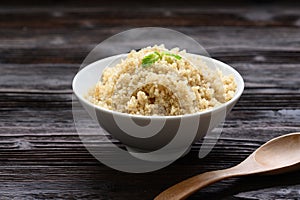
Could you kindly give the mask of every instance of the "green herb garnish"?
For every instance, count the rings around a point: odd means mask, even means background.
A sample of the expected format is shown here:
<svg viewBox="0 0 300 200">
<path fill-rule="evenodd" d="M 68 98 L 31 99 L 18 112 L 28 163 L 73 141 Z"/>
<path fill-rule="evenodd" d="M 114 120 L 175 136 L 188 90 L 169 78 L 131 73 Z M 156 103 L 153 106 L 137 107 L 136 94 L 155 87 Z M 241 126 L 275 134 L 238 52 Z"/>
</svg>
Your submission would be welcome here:
<svg viewBox="0 0 300 200">
<path fill-rule="evenodd" d="M 157 52 L 152 53 L 150 54 L 145 56 L 142 60 L 142 67 L 147 67 L 153 64 L 160 59 L 161 59 L 161 55 Z"/>
<path fill-rule="evenodd" d="M 175 57 L 176 59 L 180 60 L 182 57 L 176 54 L 168 53 L 170 52 L 163 52 L 164 55 Z"/>
<path fill-rule="evenodd" d="M 153 64 L 157 61 L 162 59 L 163 56 L 170 56 L 176 58 L 178 60 L 180 60 L 182 57 L 176 54 L 173 54 L 165 51 L 165 52 L 160 53 L 156 51 L 154 51 L 154 52 L 145 56 L 142 60 L 142 67 L 147 67 Z"/>
<path fill-rule="evenodd" d="M 159 52 L 155 51 L 153 52 L 160 57 L 158 58 L 161 59 L 162 59 L 162 56 Z"/>
</svg>

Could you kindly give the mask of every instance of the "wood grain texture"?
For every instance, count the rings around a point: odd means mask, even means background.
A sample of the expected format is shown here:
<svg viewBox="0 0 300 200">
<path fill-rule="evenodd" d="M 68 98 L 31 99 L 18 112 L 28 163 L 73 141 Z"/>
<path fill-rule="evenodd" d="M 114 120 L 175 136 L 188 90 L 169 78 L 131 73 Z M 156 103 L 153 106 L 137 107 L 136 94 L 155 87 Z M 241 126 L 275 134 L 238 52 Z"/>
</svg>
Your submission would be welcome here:
<svg viewBox="0 0 300 200">
<path fill-rule="evenodd" d="M 206 171 L 220 169 L 232 166 L 240 162 L 267 140 L 283 134 L 300 131 L 300 7 L 294 2 L 284 3 L 269 1 L 263 3 L 248 1 L 242 6 L 240 1 L 215 4 L 210 3 L 176 2 L 170 6 L 169 2 L 153 1 L 147 7 L 142 3 L 115 1 L 115 7 L 109 2 L 97 2 L 46 1 L 40 2 L 32 0 L 21 2 L 14 1 L 3 3 L 0 9 L 0 199 L 151 199 L 164 189 L 186 178 Z M 171 165 L 159 171 L 143 174 L 129 174 L 116 171 L 105 166 L 90 155 L 81 142 L 75 129 L 72 114 L 72 93 L 71 82 L 87 53 L 103 40 L 112 35 L 127 29 L 142 26 L 159 26 L 168 27 L 182 32 L 196 39 L 207 49 L 211 56 L 235 67 L 243 75 L 246 85 L 245 90 L 240 100 L 228 116 L 220 139 L 211 153 L 201 161 L 197 156 L 202 141 L 193 145 L 191 153 Z M 268 176 L 255 176 L 230 179 L 217 183 L 198 192 L 188 199 L 299 199 L 300 171 L 284 175 Z M 103 155 L 107 153 L 106 143 L 111 139 L 115 144 L 123 146 L 109 135 L 103 134 L 99 141 L 103 144 Z"/>
</svg>

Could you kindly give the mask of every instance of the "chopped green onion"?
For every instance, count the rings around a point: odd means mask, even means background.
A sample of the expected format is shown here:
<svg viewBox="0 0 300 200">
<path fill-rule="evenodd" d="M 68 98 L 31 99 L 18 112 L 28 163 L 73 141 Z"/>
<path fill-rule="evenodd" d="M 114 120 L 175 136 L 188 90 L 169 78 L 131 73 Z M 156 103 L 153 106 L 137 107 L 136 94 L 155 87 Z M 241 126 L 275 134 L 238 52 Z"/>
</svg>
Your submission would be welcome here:
<svg viewBox="0 0 300 200">
<path fill-rule="evenodd" d="M 163 54 L 169 56 L 175 57 L 176 59 L 180 60 L 182 57 L 176 54 L 173 54 L 168 52 L 164 52 Z"/>
<path fill-rule="evenodd" d="M 156 61 L 161 60 L 163 56 L 170 56 L 176 58 L 178 60 L 180 60 L 182 57 L 176 54 L 173 54 L 165 51 L 165 52 L 160 53 L 156 51 L 154 51 L 154 52 L 145 56 L 142 60 L 142 67 L 147 67 L 154 64 Z"/>
</svg>

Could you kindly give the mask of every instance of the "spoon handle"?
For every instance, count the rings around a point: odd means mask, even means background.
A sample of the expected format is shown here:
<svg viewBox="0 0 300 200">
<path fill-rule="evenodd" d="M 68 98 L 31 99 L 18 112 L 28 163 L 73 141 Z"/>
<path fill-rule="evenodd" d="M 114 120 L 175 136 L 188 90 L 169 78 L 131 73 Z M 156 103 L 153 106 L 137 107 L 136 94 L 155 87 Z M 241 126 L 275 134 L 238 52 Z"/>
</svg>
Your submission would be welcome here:
<svg viewBox="0 0 300 200">
<path fill-rule="evenodd" d="M 234 168 L 229 168 L 227 169 L 214 171 L 206 172 L 202 174 L 198 175 L 195 176 L 185 180 L 169 188 L 158 195 L 154 200 L 180 200 L 185 199 L 192 194 L 198 190 L 209 185 L 226 178 L 242 175 L 241 171 L 237 170 L 237 168 L 233 167 Z"/>
</svg>

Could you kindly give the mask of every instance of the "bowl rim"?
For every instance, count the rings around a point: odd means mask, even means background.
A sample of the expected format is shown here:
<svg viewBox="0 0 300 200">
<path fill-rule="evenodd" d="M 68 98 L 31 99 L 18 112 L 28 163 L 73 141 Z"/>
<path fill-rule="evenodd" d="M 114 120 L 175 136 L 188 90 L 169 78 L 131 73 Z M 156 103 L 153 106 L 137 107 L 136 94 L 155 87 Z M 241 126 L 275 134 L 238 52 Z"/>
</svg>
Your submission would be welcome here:
<svg viewBox="0 0 300 200">
<path fill-rule="evenodd" d="M 93 67 L 98 64 L 97 63 L 107 59 L 111 59 L 115 57 L 121 56 L 127 54 L 119 54 L 101 59 L 89 64 L 77 72 L 72 81 L 72 88 L 73 92 L 80 102 L 82 102 L 96 110 L 98 110 L 110 113 L 114 115 L 116 115 L 138 119 L 170 119 L 185 118 L 203 115 L 214 112 L 222 110 L 227 108 L 227 106 L 238 100 L 242 94 L 244 90 L 245 84 L 243 79 L 239 72 L 234 68 L 227 64 L 223 62 L 213 58 L 201 55 L 195 54 L 191 54 L 193 55 L 200 56 L 200 58 L 205 60 L 203 61 L 210 60 L 216 63 L 217 65 L 230 70 L 234 76 L 234 78 L 238 79 L 241 84 L 237 86 L 237 90 L 234 95 L 232 99 L 215 107 L 207 109 L 206 110 L 193 113 L 180 115 L 170 116 L 165 116 L 155 115 L 149 116 L 132 114 L 124 113 L 117 111 L 111 110 L 94 104 L 89 101 L 77 92 L 75 85 L 78 80 L 78 78 L 82 72 L 87 70 Z"/>
</svg>

